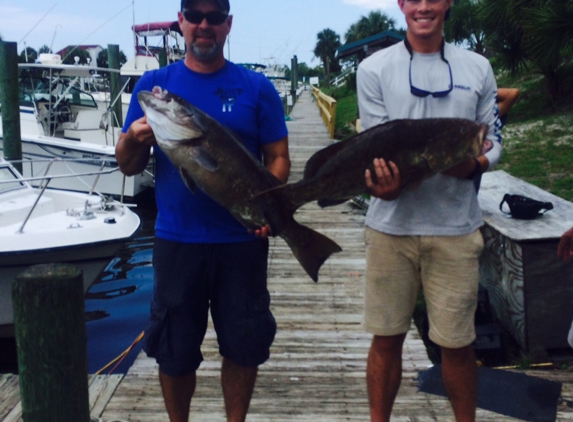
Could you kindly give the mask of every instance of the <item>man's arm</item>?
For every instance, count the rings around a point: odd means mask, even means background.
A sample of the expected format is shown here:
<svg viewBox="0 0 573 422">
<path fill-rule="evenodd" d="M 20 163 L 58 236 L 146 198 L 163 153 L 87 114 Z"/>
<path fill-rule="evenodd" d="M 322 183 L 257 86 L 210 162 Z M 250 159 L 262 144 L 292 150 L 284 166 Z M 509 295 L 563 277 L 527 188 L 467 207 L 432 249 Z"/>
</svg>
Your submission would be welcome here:
<svg viewBox="0 0 573 422">
<path fill-rule="evenodd" d="M 155 143 L 155 138 L 151 127 L 147 124 L 146 117 L 142 117 L 132 123 L 127 132 L 121 134 L 116 147 L 116 156 L 120 169 L 125 175 L 130 176 L 140 173 L 144 171 L 150 158 L 151 148 Z"/>
<path fill-rule="evenodd" d="M 270 172 L 282 182 L 286 183 L 289 177 L 291 164 L 288 146 L 288 136 L 287 136 L 273 143 L 264 145 L 262 148 L 264 165 Z"/>
<path fill-rule="evenodd" d="M 270 144 L 267 144 L 262 147 L 264 165 L 269 171 L 283 183 L 286 183 L 289 177 L 291 164 L 288 147 L 288 135 L 278 141 Z M 268 237 L 271 233 L 269 224 L 252 232 L 258 237 L 264 238 Z"/>
</svg>

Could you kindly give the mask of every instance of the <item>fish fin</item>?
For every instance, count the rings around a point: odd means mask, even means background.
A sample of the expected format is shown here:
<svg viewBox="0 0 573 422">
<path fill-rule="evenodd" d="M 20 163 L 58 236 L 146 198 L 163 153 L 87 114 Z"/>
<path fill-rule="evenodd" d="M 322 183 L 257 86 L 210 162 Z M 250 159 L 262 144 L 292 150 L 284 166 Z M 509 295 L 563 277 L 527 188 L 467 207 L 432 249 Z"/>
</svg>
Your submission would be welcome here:
<svg viewBox="0 0 573 422">
<path fill-rule="evenodd" d="M 330 145 L 318 151 L 311 156 L 305 165 L 304 173 L 303 178 L 309 178 L 315 175 L 325 162 L 326 162 L 332 157 L 356 142 L 353 137 L 343 141 L 337 142 Z"/>
<path fill-rule="evenodd" d="M 325 261 L 334 253 L 342 251 L 342 248 L 334 241 L 322 234 L 298 223 L 293 218 L 291 222 L 281 235 L 292 251 L 295 257 L 303 268 L 313 281 L 317 282 L 319 270 Z"/>
<path fill-rule="evenodd" d="M 349 199 L 338 199 L 334 200 L 325 199 L 317 201 L 318 205 L 322 208 L 338 205 L 343 203 L 347 201 Z"/>
<path fill-rule="evenodd" d="M 190 148 L 190 154 L 192 159 L 201 167 L 211 172 L 215 172 L 219 169 L 219 165 L 217 161 L 205 148 L 199 147 Z"/>
<path fill-rule="evenodd" d="M 185 169 L 186 168 L 180 167 L 179 170 L 181 176 L 184 183 L 189 190 L 194 194 L 196 193 L 197 187 L 196 183 Z"/>
</svg>

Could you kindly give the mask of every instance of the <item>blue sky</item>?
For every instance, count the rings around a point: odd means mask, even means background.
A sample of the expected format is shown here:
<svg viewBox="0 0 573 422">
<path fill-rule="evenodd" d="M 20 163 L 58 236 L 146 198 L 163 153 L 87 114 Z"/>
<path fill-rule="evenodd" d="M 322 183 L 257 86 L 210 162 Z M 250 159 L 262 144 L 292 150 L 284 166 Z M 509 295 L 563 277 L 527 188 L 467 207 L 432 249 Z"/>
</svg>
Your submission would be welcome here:
<svg viewBox="0 0 573 422">
<path fill-rule="evenodd" d="M 289 64 L 296 53 L 299 63 L 304 62 L 311 67 L 319 65 L 319 61 L 313 54 L 317 34 L 324 29 L 330 28 L 340 35 L 342 43 L 344 34 L 350 26 L 372 10 L 381 10 L 396 21 L 398 27 L 405 27 L 405 21 L 396 0 L 230 0 L 234 20 L 229 45 L 224 50 L 233 62 L 254 62 L 266 64 Z M 109 44 L 118 44 L 129 59 L 133 54 L 133 37 L 130 29 L 132 24 L 176 20 L 179 0 L 10 0 L 1 0 L 0 5 L 0 36 L 6 41 L 18 42 L 18 54 L 27 46 L 37 50 L 43 45 L 51 46 L 55 52 L 70 44 L 96 44 L 105 48 Z"/>
</svg>

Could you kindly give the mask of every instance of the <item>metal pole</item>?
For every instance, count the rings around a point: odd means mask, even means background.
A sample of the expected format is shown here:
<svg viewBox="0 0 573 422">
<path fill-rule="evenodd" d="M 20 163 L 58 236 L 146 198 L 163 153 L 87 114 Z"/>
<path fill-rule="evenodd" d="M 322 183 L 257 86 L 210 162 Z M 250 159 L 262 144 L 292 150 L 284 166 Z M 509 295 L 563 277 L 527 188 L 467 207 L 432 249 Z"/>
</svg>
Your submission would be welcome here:
<svg viewBox="0 0 573 422">
<path fill-rule="evenodd" d="M 13 165 L 21 174 L 23 170 L 22 161 L 22 147 L 20 123 L 19 96 L 17 54 L 17 43 L 11 42 L 0 41 L 0 103 L 2 107 L 3 146 L 4 154 L 4 158 L 8 161 L 19 161 Z"/>
</svg>

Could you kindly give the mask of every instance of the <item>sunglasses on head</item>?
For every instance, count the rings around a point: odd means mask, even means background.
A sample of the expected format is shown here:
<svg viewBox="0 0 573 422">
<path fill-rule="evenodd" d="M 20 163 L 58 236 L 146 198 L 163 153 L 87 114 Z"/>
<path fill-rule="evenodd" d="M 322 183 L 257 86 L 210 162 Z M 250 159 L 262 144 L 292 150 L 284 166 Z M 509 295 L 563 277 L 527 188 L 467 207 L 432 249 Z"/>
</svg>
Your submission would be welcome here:
<svg viewBox="0 0 573 422">
<path fill-rule="evenodd" d="M 183 10 L 182 13 L 187 21 L 193 24 L 198 24 L 202 23 L 205 18 L 209 25 L 219 25 L 226 21 L 228 17 L 228 14 L 222 12 L 214 11 L 203 13 L 198 11 L 190 10 Z"/>
</svg>

